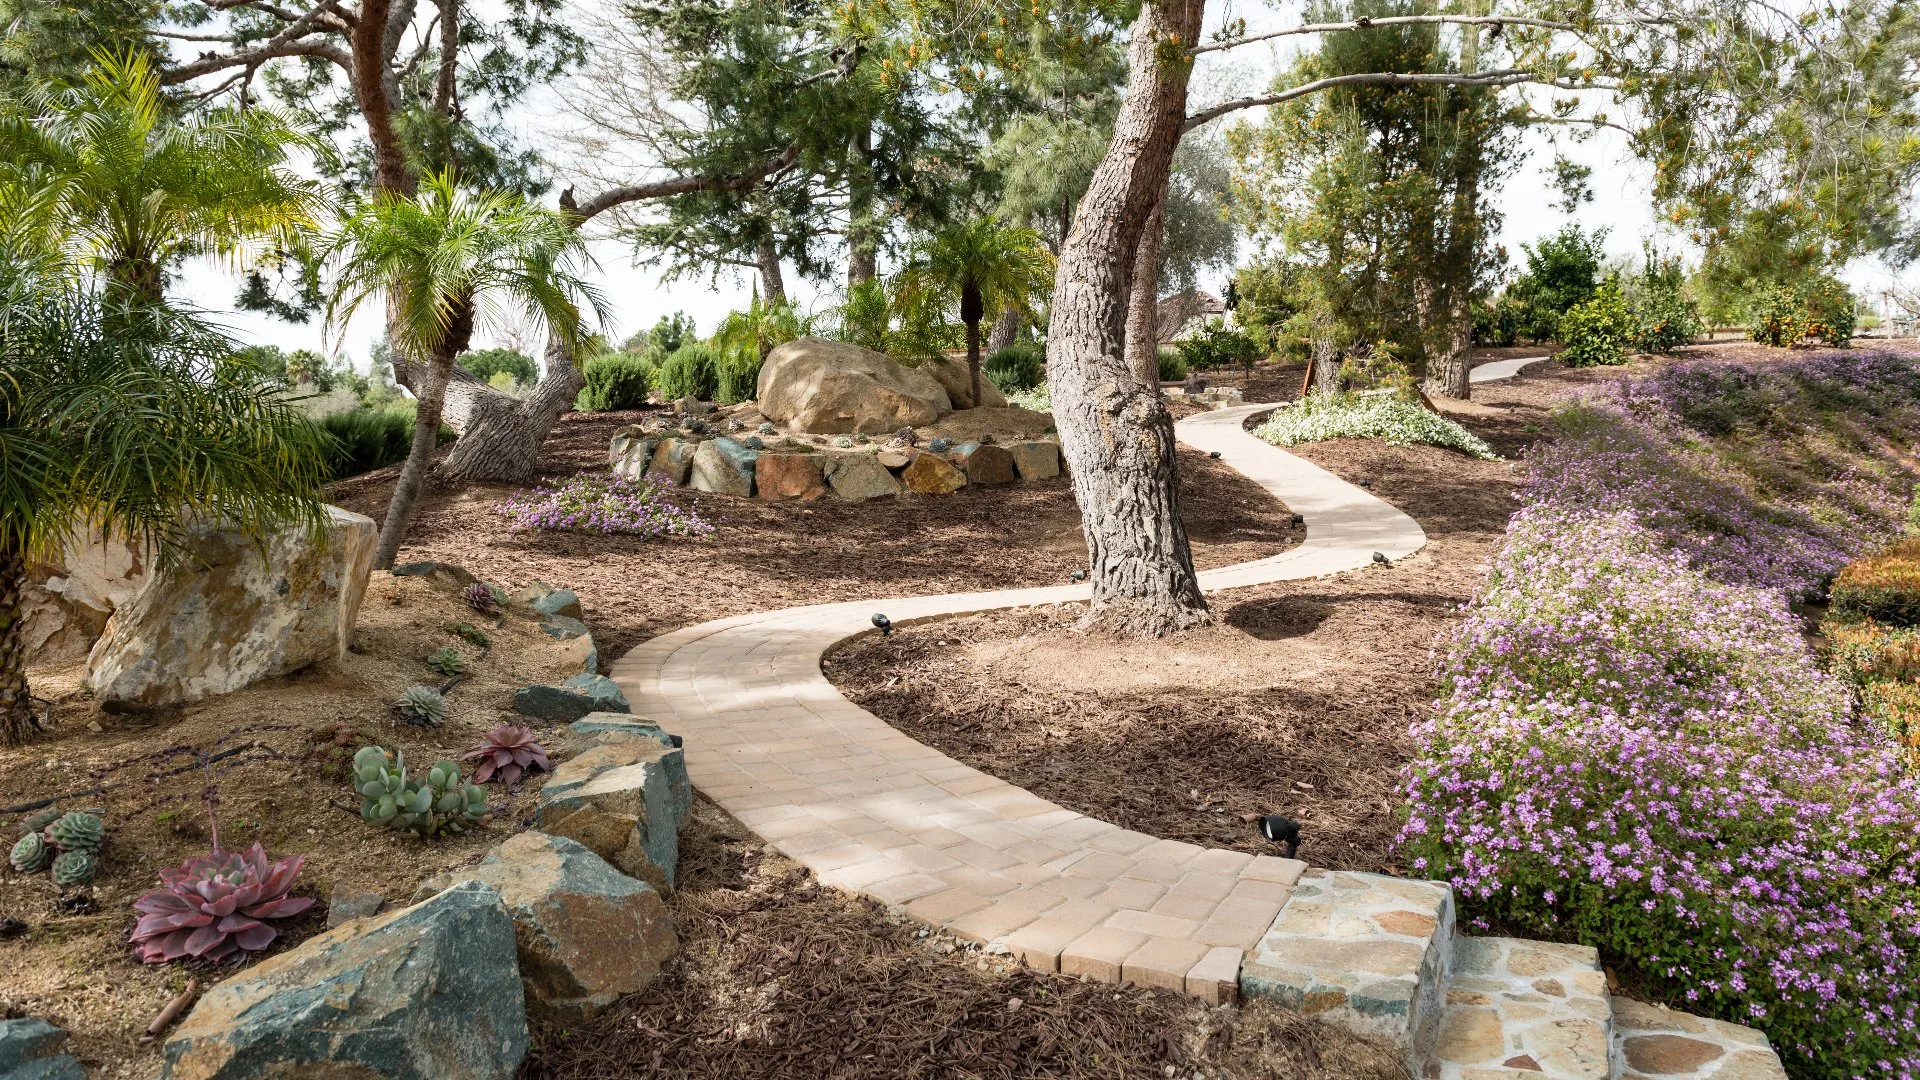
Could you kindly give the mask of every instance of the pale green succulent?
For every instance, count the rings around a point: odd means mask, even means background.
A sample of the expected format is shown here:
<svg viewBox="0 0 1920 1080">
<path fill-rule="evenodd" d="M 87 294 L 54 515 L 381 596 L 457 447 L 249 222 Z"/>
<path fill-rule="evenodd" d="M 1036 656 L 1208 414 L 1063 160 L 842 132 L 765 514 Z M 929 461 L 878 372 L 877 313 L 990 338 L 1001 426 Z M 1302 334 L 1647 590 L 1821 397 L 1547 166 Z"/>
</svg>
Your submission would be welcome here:
<svg viewBox="0 0 1920 1080">
<path fill-rule="evenodd" d="M 465 670 L 465 664 L 458 652 L 448 646 L 436 650 L 428 656 L 426 663 L 438 673 L 448 676 L 459 674 Z"/>
<path fill-rule="evenodd" d="M 9 862 L 15 870 L 25 873 L 35 873 L 45 868 L 54 858 L 54 848 L 37 832 L 30 832 L 20 838 L 11 848 Z"/>
<path fill-rule="evenodd" d="M 87 883 L 93 880 L 97 869 L 97 860 L 94 852 L 83 850 L 71 850 L 63 853 L 52 862 L 52 879 L 58 887 L 67 888 Z"/>
<path fill-rule="evenodd" d="M 369 746 L 355 754 L 354 769 L 356 787 L 362 797 L 362 817 L 371 823 L 400 829 L 424 838 L 460 831 L 484 816 L 487 810 L 483 789 L 465 782 L 458 765 L 450 761 L 437 762 L 418 782 L 408 780 L 403 755 L 391 754 L 379 747 Z"/>
<path fill-rule="evenodd" d="M 62 815 L 45 828 L 45 838 L 64 852 L 96 852 L 104 839 L 104 825 L 100 818 L 90 813 L 76 811 Z"/>
</svg>

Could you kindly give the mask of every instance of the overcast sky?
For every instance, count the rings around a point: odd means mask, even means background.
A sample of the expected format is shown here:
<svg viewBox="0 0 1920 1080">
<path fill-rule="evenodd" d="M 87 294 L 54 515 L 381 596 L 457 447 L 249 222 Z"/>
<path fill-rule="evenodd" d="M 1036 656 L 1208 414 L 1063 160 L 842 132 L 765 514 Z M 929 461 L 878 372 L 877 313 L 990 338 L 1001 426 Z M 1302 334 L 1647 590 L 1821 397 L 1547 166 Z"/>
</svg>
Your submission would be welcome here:
<svg viewBox="0 0 1920 1080">
<path fill-rule="evenodd" d="M 611 302 L 617 321 L 612 334 L 621 338 L 677 310 L 691 314 L 702 333 L 710 332 L 727 313 L 747 306 L 752 282 L 746 273 L 722 274 L 717 288 L 700 279 L 663 283 L 655 271 L 636 267 L 629 246 L 603 239 L 590 246 L 598 265 L 597 281 Z M 1657 237 L 1674 249 L 1685 249 L 1674 237 L 1658 231 L 1649 203 L 1650 168 L 1628 154 L 1622 133 L 1606 129 L 1584 144 L 1563 140 L 1565 155 L 1591 167 L 1594 201 L 1581 207 L 1574 219 L 1584 228 L 1608 227 L 1607 248 L 1614 257 L 1638 259 L 1642 238 Z M 314 323 L 299 325 L 232 309 L 238 276 L 209 261 L 199 260 L 185 268 L 174 292 L 213 313 L 241 341 L 342 354 L 364 370 L 369 348 L 380 332 L 378 305 L 368 305 L 336 340 Z M 1523 141 L 1529 155 L 1495 197 L 1505 216 L 1500 238 L 1515 263 L 1524 257 L 1520 246 L 1559 231 L 1571 219 L 1552 207 L 1558 197 L 1549 180 L 1554 151 L 1544 130 L 1532 129 Z M 1283 39 L 1222 53 L 1208 54 L 1195 76 L 1192 100 L 1198 104 L 1262 91 L 1301 39 Z M 1296 9 L 1216 3 L 1209 17 L 1214 22 L 1245 15 L 1251 32 L 1297 23 Z M 1896 275 L 1873 261 L 1860 261 L 1843 275 L 1856 289 L 1873 298 Z M 788 289 L 803 311 L 830 301 L 811 285 L 788 272 Z M 535 102 L 523 109 L 522 137 L 539 146 L 543 139 L 531 118 L 554 115 Z M 1201 286 L 1217 292 L 1225 285 L 1225 274 L 1216 273 Z M 562 151 L 554 145 L 548 159 L 559 162 Z M 1900 276 L 1912 282 L 1918 275 L 1911 272 Z M 482 340 L 479 345 L 503 344 L 496 340 Z M 537 341 L 527 351 L 539 356 Z"/>
</svg>

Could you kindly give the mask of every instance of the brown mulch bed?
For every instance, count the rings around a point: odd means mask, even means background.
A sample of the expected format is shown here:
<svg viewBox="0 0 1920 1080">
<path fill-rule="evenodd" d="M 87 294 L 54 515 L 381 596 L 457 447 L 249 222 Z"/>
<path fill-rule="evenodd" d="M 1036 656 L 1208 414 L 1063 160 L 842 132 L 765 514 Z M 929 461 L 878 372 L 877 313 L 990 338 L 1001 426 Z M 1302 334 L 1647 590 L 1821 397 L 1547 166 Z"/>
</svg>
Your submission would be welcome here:
<svg viewBox="0 0 1920 1080">
<path fill-rule="evenodd" d="M 921 929 L 871 904 L 819 886 L 805 870 L 762 847 L 738 824 L 702 800 L 683 840 L 679 887 L 669 902 L 683 950 L 652 988 L 581 1029 L 536 1032 L 536 1049 L 521 1074 L 529 1080 L 648 1077 L 879 1080 L 1045 1077 L 1159 1080 L 1167 1075 L 1324 1080 L 1398 1080 L 1405 1075 L 1396 1053 L 1380 1045 L 1264 1003 L 1213 1009 L 1176 992 L 1113 986 L 1033 971 Z"/>
<path fill-rule="evenodd" d="M 555 533 L 511 534 L 492 508 L 515 488 L 490 484 L 432 487 L 422 498 L 399 561 L 431 559 L 453 562 L 509 590 L 537 579 L 578 592 L 604 662 L 650 638 L 707 619 L 812 603 L 1065 583 L 1087 558 L 1070 481 L 1062 478 L 996 487 L 969 487 L 947 496 L 910 495 L 851 504 L 829 499 L 806 504 L 694 495 L 704 515 L 719 519 L 716 535 L 700 541 L 662 542 L 629 537 Z M 1298 542 L 1302 533 L 1260 487 L 1201 453 L 1180 452 L 1181 508 L 1201 567 L 1227 565 L 1276 553 Z M 579 471 L 604 471 L 610 435 L 640 413 L 567 415 L 543 449 L 541 476 L 553 480 Z M 332 501 L 381 521 L 398 469 L 394 467 L 333 485 Z"/>
<path fill-rule="evenodd" d="M 925 743 L 1072 809 L 1162 837 L 1265 853 L 1274 849 L 1254 831 L 1253 816 L 1280 812 L 1303 823 L 1301 858 L 1323 867 L 1394 872 L 1401 767 L 1411 752 L 1408 729 L 1437 696 L 1431 649 L 1456 621 L 1511 513 L 1517 473 L 1509 462 L 1480 462 L 1446 450 L 1341 438 L 1292 451 L 1370 490 L 1419 519 L 1430 540 L 1424 550 L 1394 566 L 1235 591 L 1215 599 L 1216 625 L 1151 643 L 1074 632 L 1079 608 L 1032 609 L 919 624 L 887 638 L 862 637 L 829 654 L 828 674 L 847 696 Z M 1483 385 L 1474 401 L 1440 406 L 1511 458 L 1548 432 L 1551 403 L 1619 370 L 1574 371 L 1547 360 L 1515 380 Z"/>
</svg>

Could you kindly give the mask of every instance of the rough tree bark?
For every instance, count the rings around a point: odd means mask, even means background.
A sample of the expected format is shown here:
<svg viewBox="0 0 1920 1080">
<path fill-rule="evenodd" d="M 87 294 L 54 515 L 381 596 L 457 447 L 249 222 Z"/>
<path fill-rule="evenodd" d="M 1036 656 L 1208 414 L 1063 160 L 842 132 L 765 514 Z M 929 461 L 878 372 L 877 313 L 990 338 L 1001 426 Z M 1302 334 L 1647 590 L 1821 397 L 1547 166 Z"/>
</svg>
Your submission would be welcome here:
<svg viewBox="0 0 1920 1080">
<path fill-rule="evenodd" d="M 764 300 L 769 305 L 785 303 L 787 298 L 782 270 L 776 244 L 771 236 L 762 236 L 756 244 L 756 258 L 761 279 L 761 289 Z"/>
<path fill-rule="evenodd" d="M 985 348 L 989 356 L 1014 344 L 1024 321 L 1018 308 L 1008 307 L 1002 311 L 989 332 Z"/>
<path fill-rule="evenodd" d="M 1148 388 L 1126 361 L 1126 323 L 1137 247 L 1165 190 L 1174 149 L 1183 127 L 1192 55 L 1204 14 L 1204 0 L 1168 0 L 1145 3 L 1133 27 L 1129 49 L 1130 80 L 1108 149 L 1080 202 L 1060 260 L 1049 329 L 1050 380 L 1055 416 L 1071 471 L 1089 550 L 1093 602 L 1082 625 L 1138 636 L 1160 636 L 1211 621 L 1178 510 L 1172 421 L 1156 387 Z"/>
<path fill-rule="evenodd" d="M 1158 344 L 1158 274 L 1163 233 L 1164 195 L 1155 205 L 1137 249 L 1133 267 L 1126 327 L 1126 354 L 1128 366 L 1149 386 L 1157 389 L 1159 385 Z"/>
<path fill-rule="evenodd" d="M 849 153 L 857 164 L 849 185 L 848 258 L 848 285 L 852 286 L 871 281 L 877 274 L 877 255 L 879 228 L 874 215 L 874 183 L 871 165 L 872 137 L 871 128 L 863 128 L 853 138 Z"/>
<path fill-rule="evenodd" d="M 21 630 L 22 616 L 21 609 L 27 583 L 27 569 L 24 555 L 9 545 L 0 545 L 0 744 L 16 745 L 24 741 L 38 728 L 33 715 L 25 667 L 25 648 Z"/>
<path fill-rule="evenodd" d="M 970 282 L 962 286 L 960 315 L 966 330 L 966 343 L 972 401 L 977 405 L 982 403 L 981 341 L 980 324 L 984 317 L 984 299 L 979 288 Z"/>
</svg>

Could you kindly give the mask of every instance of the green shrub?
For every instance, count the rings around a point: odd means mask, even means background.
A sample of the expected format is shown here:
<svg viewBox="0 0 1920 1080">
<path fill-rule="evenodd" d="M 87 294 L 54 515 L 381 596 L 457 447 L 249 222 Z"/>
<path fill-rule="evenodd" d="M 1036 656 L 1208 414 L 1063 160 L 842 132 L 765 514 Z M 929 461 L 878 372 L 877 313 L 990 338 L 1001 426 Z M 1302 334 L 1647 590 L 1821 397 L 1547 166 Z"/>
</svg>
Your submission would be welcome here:
<svg viewBox="0 0 1920 1080">
<path fill-rule="evenodd" d="M 1015 344 L 994 352 L 984 363 L 984 372 L 1002 392 L 1022 392 L 1031 390 L 1043 384 L 1046 377 L 1044 348 L 1031 344 Z"/>
<path fill-rule="evenodd" d="M 1678 257 L 1662 257 L 1649 243 L 1645 249 L 1644 271 L 1632 282 L 1629 298 L 1636 324 L 1633 347 L 1643 353 L 1670 354 L 1678 347 L 1691 343 L 1703 328 L 1695 303 L 1685 295 L 1686 272 Z"/>
<path fill-rule="evenodd" d="M 1490 461 L 1498 458 L 1490 446 L 1456 422 L 1434 412 L 1399 392 L 1314 392 L 1290 406 L 1276 409 L 1270 418 L 1253 431 L 1255 436 L 1273 445 L 1287 446 L 1342 437 L 1379 439 L 1398 445 L 1427 444 L 1455 450 Z"/>
<path fill-rule="evenodd" d="M 710 346 L 696 342 L 685 342 L 667 357 L 659 368 L 657 382 L 663 401 L 673 401 L 688 396 L 701 400 L 715 400 L 719 391 L 719 363 L 715 352 Z"/>
<path fill-rule="evenodd" d="M 1188 378 L 1190 371 L 1186 359 L 1178 349 L 1169 347 L 1160 347 L 1157 351 L 1158 378 L 1163 382 L 1179 381 Z"/>
<path fill-rule="evenodd" d="M 1616 365 L 1624 362 L 1637 328 L 1635 319 L 1620 289 L 1617 278 L 1609 277 L 1588 300 L 1576 305 L 1559 318 L 1558 339 L 1562 347 L 1556 358 L 1572 366 Z"/>
<path fill-rule="evenodd" d="M 327 455 L 328 479 L 336 480 L 372 471 L 404 460 L 410 451 L 415 419 L 410 407 L 389 406 L 377 409 L 359 408 L 326 416 L 315 422 L 330 439 Z M 455 437 L 452 429 L 442 424 L 438 442 L 446 443 Z"/>
<path fill-rule="evenodd" d="M 1253 337 L 1218 320 L 1214 320 L 1200 333 L 1177 343 L 1176 347 L 1189 368 L 1199 370 L 1250 365 L 1264 355 L 1264 348 Z"/>
<path fill-rule="evenodd" d="M 505 372 L 519 385 L 528 385 L 538 381 L 539 369 L 532 358 L 515 349 L 500 348 L 467 352 L 458 359 L 458 364 L 481 381 L 491 383 L 496 374 Z"/>
<path fill-rule="evenodd" d="M 1869 619 L 1889 625 L 1904 627 L 1920 626 L 1920 539 L 1906 539 L 1878 554 L 1850 563 L 1839 572 L 1830 589 L 1830 615 L 1840 619 Z"/>
<path fill-rule="evenodd" d="M 586 382 L 576 401 L 576 407 L 583 411 L 604 411 L 644 407 L 657 378 L 656 366 L 644 357 L 633 353 L 622 352 L 598 356 L 587 361 L 584 367 Z"/>
<path fill-rule="evenodd" d="M 732 404 L 753 399 L 757 392 L 757 383 L 763 360 L 757 350 L 736 350 L 718 358 L 715 399 L 722 404 Z"/>
<path fill-rule="evenodd" d="M 1474 339 L 1477 345 L 1492 347 L 1509 347 L 1515 345 L 1519 337 L 1521 327 L 1526 319 L 1525 303 L 1510 295 L 1504 294 L 1497 299 L 1478 303 L 1473 307 Z"/>
</svg>

